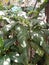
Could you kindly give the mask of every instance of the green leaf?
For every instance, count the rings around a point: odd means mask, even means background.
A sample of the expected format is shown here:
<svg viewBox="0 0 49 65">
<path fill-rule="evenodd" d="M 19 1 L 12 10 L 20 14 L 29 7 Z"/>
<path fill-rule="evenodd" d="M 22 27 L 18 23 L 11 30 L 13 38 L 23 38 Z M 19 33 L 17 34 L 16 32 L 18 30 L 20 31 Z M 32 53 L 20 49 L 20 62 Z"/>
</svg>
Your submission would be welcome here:
<svg viewBox="0 0 49 65">
<path fill-rule="evenodd" d="M 39 46 L 35 43 L 31 42 L 31 44 L 30 42 L 31 46 L 36 52 L 39 56 L 43 57 L 44 53 L 44 50 Z"/>
<path fill-rule="evenodd" d="M 43 32 L 45 36 L 49 36 L 49 30 L 47 29 L 42 29 Z"/>
<path fill-rule="evenodd" d="M 0 57 L 0 65 L 11 65 L 10 62 L 10 58 L 7 56 L 2 56 L 4 57 Z"/>
<path fill-rule="evenodd" d="M 37 54 L 36 53 L 32 59 L 32 63 L 34 64 L 40 61 L 41 57 Z"/>
<path fill-rule="evenodd" d="M 14 28 L 15 24 L 16 25 L 15 21 L 14 23 L 9 23 L 11 24 L 5 25 L 2 29 L 2 31 L 5 33 L 9 33 L 7 32 Z"/>
<path fill-rule="evenodd" d="M 46 2 L 48 2 L 48 0 L 43 0 Z"/>
<path fill-rule="evenodd" d="M 44 42 L 41 47 L 45 50 L 45 52 L 49 54 L 49 44 L 46 43 L 48 42 Z"/>
<path fill-rule="evenodd" d="M 1 3 L 0 6 L 0 10 L 4 10 L 5 9 Z"/>
<path fill-rule="evenodd" d="M 37 32 L 33 32 L 31 33 L 30 33 L 32 41 L 39 45 L 40 45 L 40 41 L 42 41 L 43 43 L 43 38 L 44 37 L 40 36 L 42 35 Z M 42 37 L 42 39 L 40 38 Z"/>
<path fill-rule="evenodd" d="M 22 63 L 23 61 L 23 56 L 19 55 L 19 53 L 15 52 L 10 52 L 9 57 L 10 55 L 11 60 L 16 63 Z"/>
<path fill-rule="evenodd" d="M 22 53 L 23 59 L 24 60 L 23 63 L 24 65 L 28 65 L 28 59 L 29 61 L 28 56 L 28 48 L 26 48 L 28 47 L 24 48 Z"/>
<path fill-rule="evenodd" d="M 14 44 L 13 43 L 16 41 L 16 37 L 13 37 L 15 38 L 5 40 L 4 44 L 4 48 L 5 50 L 9 49 L 10 46 Z"/>
<path fill-rule="evenodd" d="M 27 27 L 24 26 L 20 24 L 17 24 L 16 29 L 17 36 L 17 40 L 20 42 L 21 46 L 22 46 L 26 47 L 27 41 L 27 40 L 29 37 Z"/>
<path fill-rule="evenodd" d="M 3 37 L 3 33 L 4 32 L 0 31 L 0 37 Z"/>
<path fill-rule="evenodd" d="M 4 44 L 4 40 L 1 36 L 0 38 L 0 48 L 3 48 Z"/>
</svg>

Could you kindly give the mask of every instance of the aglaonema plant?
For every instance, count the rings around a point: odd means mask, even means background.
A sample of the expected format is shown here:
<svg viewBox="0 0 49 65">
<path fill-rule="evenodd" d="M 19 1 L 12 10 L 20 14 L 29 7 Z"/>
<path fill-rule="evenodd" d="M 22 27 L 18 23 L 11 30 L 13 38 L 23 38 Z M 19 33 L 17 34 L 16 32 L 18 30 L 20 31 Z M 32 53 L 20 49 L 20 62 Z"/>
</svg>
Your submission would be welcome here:
<svg viewBox="0 0 49 65">
<path fill-rule="evenodd" d="M 2 25 L 1 24 L 0 31 L 0 65 L 34 65 L 38 64 L 39 65 L 39 63 L 42 65 L 43 64 L 44 65 L 48 65 L 49 63 L 49 45 L 47 40 L 47 36 L 49 36 L 49 29 L 46 28 L 49 27 L 49 24 L 44 22 L 43 23 L 42 25 L 40 21 L 41 20 L 31 18 L 27 17 L 29 18 L 26 18 L 19 16 L 16 14 L 10 11 L 7 11 L 5 15 L 0 16 L 0 21 Z"/>
</svg>

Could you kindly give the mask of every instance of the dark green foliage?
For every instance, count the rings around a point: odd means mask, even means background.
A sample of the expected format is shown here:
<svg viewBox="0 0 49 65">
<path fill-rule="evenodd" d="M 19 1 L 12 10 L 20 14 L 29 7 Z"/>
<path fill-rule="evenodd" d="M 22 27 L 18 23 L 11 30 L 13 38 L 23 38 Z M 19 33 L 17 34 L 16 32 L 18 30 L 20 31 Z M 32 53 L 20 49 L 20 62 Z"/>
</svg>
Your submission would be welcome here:
<svg viewBox="0 0 49 65">
<path fill-rule="evenodd" d="M 2 23 L 3 21 L 3 25 L 0 29 L 0 65 L 8 65 L 6 64 L 11 65 L 37 65 L 35 64 L 42 65 L 49 65 L 49 44 L 47 38 L 49 35 L 49 29 L 46 28 L 49 27 L 49 24 L 47 23 L 42 22 L 45 23 L 41 25 L 40 22 L 41 24 L 40 20 L 36 19 L 35 18 L 44 7 L 47 2 L 47 0 L 45 0 L 41 6 L 40 7 L 42 8 L 37 8 L 36 10 L 38 11 L 32 11 L 32 7 L 30 8 L 31 10 L 30 10 L 26 8 L 27 14 L 28 16 L 28 10 L 30 15 L 31 14 L 35 12 L 35 14 L 38 14 L 34 16 L 34 20 L 33 18 L 28 18 L 30 17 L 26 18 L 16 15 L 19 13 L 15 12 L 14 13 L 10 10 L 11 11 L 7 10 L 5 16 L 1 16 L 0 17 L 0 22 Z M 37 0 L 39 1 L 41 0 Z M 7 9 L 9 9 L 8 7 Z M 7 19 L 8 17 L 8 21 Z M 33 12 L 30 12 L 31 11 Z M 4 18 L 5 17 L 5 20 Z"/>
</svg>

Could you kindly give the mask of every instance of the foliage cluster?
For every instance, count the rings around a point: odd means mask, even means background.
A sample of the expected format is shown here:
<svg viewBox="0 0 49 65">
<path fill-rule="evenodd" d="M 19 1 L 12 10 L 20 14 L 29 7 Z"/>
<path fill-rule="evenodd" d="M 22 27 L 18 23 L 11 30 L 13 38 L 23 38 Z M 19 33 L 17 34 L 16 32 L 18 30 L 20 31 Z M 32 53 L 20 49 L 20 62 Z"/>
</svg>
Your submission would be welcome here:
<svg viewBox="0 0 49 65">
<path fill-rule="evenodd" d="M 37 65 L 35 64 L 42 65 L 49 65 L 49 40 L 48 42 L 49 35 L 49 31 L 48 27 L 49 29 L 49 24 L 44 22 L 45 21 L 41 22 L 41 21 L 37 19 L 39 12 L 44 8 L 47 3 L 47 0 L 43 0 L 45 1 L 39 6 L 41 7 L 33 10 L 32 7 L 30 11 L 30 9 L 28 10 L 29 7 L 26 8 L 27 16 L 26 17 L 28 18 L 25 18 L 24 14 L 23 16 L 18 16 L 18 14 L 19 14 L 21 9 L 19 7 L 18 11 L 14 11 L 14 13 L 11 9 L 11 7 L 9 8 L 8 6 L 5 11 L 4 10 L 5 15 L 0 15 L 0 65 Z M 22 10 L 25 10 L 25 8 L 22 8 Z M 32 16 L 33 13 L 34 16 Z"/>
</svg>

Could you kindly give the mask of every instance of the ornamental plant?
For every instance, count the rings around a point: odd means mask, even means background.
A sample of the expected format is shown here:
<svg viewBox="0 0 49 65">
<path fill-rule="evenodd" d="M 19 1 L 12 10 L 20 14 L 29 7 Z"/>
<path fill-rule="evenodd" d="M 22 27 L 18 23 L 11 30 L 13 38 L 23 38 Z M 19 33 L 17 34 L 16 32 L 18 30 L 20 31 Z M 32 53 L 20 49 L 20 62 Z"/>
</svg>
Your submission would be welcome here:
<svg viewBox="0 0 49 65">
<path fill-rule="evenodd" d="M 32 7 L 30 11 L 29 9 L 30 7 L 25 8 L 25 7 L 21 9 L 21 8 L 17 10 L 17 9 L 13 11 L 12 12 L 13 7 L 12 9 L 10 8 L 11 9 L 6 8 L 5 12 L 4 10 L 4 16 L 3 14 L 1 15 L 0 16 L 0 65 L 49 65 L 49 39 L 48 41 L 49 37 L 49 24 L 44 22 L 44 21 L 41 22 L 38 18 L 37 20 L 40 11 L 41 11 L 47 3 L 47 1 L 45 0 L 44 3 L 45 5 L 41 4 L 41 6 L 40 7 L 42 8 L 37 8 L 36 10 L 33 10 L 35 7 L 32 9 Z M 22 15 L 22 12 L 25 13 L 21 10 L 25 10 L 26 8 L 27 15 L 26 12 L 24 16 L 24 13 L 22 16 L 18 14 L 21 13 Z"/>
</svg>

